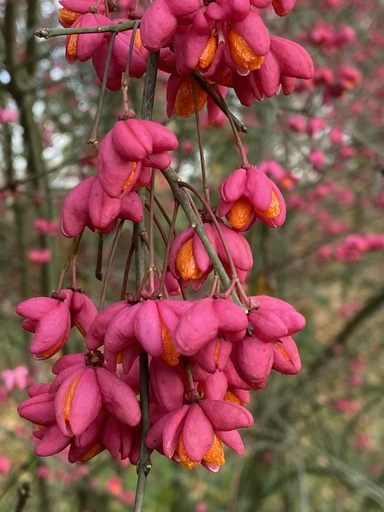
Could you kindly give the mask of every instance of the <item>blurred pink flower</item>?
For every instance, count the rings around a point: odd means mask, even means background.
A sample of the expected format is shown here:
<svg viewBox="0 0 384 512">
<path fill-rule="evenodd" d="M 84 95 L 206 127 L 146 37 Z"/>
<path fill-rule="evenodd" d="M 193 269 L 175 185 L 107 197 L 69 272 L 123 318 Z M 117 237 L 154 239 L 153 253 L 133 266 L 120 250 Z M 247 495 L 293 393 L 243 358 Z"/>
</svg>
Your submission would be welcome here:
<svg viewBox="0 0 384 512">
<path fill-rule="evenodd" d="M 358 356 L 357 358 L 351 361 L 349 367 L 353 372 L 361 372 L 364 368 L 366 366 L 366 362 L 360 358 Z M 358 307 L 359 310 L 360 308 L 360 304 L 356 303 Z"/>
<path fill-rule="evenodd" d="M 7 400 L 7 391 L 4 387 L 0 387 L 0 404 L 6 402 Z"/>
<path fill-rule="evenodd" d="M 37 476 L 41 478 L 46 479 L 48 478 L 50 474 L 50 470 L 48 466 L 44 465 L 40 465 L 42 466 L 38 466 L 35 471 Z"/>
<path fill-rule="evenodd" d="M 196 504 L 196 512 L 208 512 L 208 504 L 205 502 L 204 502 L 201 501 Z"/>
<path fill-rule="evenodd" d="M 183 140 L 181 144 L 181 149 L 184 153 L 188 153 L 192 152 L 195 146 L 195 145 L 194 141 L 190 140 Z"/>
<path fill-rule="evenodd" d="M 335 409 L 341 412 L 346 413 L 357 413 L 361 408 L 361 403 L 357 400 L 351 400 L 343 398 L 338 400 L 334 401 L 331 406 Z"/>
<path fill-rule="evenodd" d="M 58 222 L 54 221 L 47 220 L 43 218 L 36 218 L 33 223 L 33 227 L 41 233 L 44 234 L 52 235 L 56 234 L 56 233 L 58 229 Z"/>
<path fill-rule="evenodd" d="M 107 481 L 106 486 L 107 489 L 112 495 L 117 496 L 121 496 L 123 489 L 123 484 L 121 478 L 120 478 L 116 476 L 111 478 Z"/>
<path fill-rule="evenodd" d="M 371 447 L 373 443 L 372 442 L 372 438 L 366 433 L 362 433 L 358 435 L 359 436 L 355 439 L 354 444 L 355 448 L 359 450 L 363 450 Z"/>
<path fill-rule="evenodd" d="M 129 490 L 122 493 L 122 500 L 129 505 L 133 505 L 135 501 L 135 492 Z"/>
<path fill-rule="evenodd" d="M 7 475 L 9 474 L 11 468 L 11 464 L 9 458 L 5 456 L 0 456 L 0 474 Z"/>
<path fill-rule="evenodd" d="M 328 245 L 323 245 L 318 250 L 316 256 L 316 260 L 318 263 L 322 263 L 328 260 L 332 255 L 332 248 Z"/>
<path fill-rule="evenodd" d="M 342 142 L 344 138 L 344 135 L 342 131 L 337 128 L 332 128 L 329 134 L 330 141 L 334 144 L 338 144 Z"/>
<path fill-rule="evenodd" d="M 12 109 L 8 108 L 5 109 L 1 110 L 0 111 L 0 124 L 4 124 L 10 122 L 16 122 L 19 120 L 19 116 L 18 112 Z"/>
<path fill-rule="evenodd" d="M 19 365 L 12 369 L 6 369 L 1 372 L 1 376 L 4 382 L 5 386 L 7 390 L 18 389 L 25 389 L 27 382 L 28 375 L 29 371 L 27 367 L 23 365 Z"/>
<path fill-rule="evenodd" d="M 38 264 L 42 264 L 51 261 L 52 257 L 52 254 L 50 249 L 42 248 L 44 249 L 33 249 L 29 250 L 27 254 L 27 258 L 30 262 Z"/>
<path fill-rule="evenodd" d="M 301 116 L 292 116 L 289 120 L 289 127 L 293 132 L 300 133 L 304 133 L 306 129 L 306 126 L 307 120 L 305 117 Z"/>
<path fill-rule="evenodd" d="M 348 303 L 346 303 L 342 305 L 339 309 L 339 315 L 343 317 L 347 317 L 352 315 L 359 311 L 361 307 L 360 303 L 356 301 Z"/>
<path fill-rule="evenodd" d="M 349 386 L 354 387 L 360 387 L 362 383 L 362 378 L 361 376 L 357 374 L 353 374 L 348 378 L 348 382 Z"/>
<path fill-rule="evenodd" d="M 320 150 L 314 150 L 308 155 L 308 159 L 309 161 L 313 166 L 315 170 L 320 170 L 324 167 L 325 163 L 325 157 L 324 153 Z"/>
<path fill-rule="evenodd" d="M 307 131 L 308 135 L 312 136 L 320 131 L 323 131 L 328 125 L 327 121 L 325 119 L 317 117 L 313 117 L 315 118 L 310 119 L 307 125 Z"/>
</svg>

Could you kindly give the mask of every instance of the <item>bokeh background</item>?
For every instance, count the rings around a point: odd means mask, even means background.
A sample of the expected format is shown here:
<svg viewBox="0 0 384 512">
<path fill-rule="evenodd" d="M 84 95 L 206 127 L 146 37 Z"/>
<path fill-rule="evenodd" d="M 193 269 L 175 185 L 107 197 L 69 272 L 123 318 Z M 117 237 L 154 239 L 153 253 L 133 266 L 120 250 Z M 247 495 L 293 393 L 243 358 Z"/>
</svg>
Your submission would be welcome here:
<svg viewBox="0 0 384 512">
<path fill-rule="evenodd" d="M 285 225 L 275 231 L 257 223 L 248 236 L 256 263 L 246 285 L 249 294 L 271 294 L 292 303 L 307 319 L 307 328 L 295 337 L 304 367 L 298 376 L 271 375 L 264 390 L 254 392 L 250 406 L 256 422 L 243 436 L 247 448 L 244 458 L 226 453 L 227 462 L 217 475 L 200 468 L 189 471 L 155 453 L 148 482 L 145 510 L 149 512 L 294 512 L 354 512 L 384 510 L 383 434 L 384 430 L 383 374 L 384 362 L 384 35 L 382 29 L 384 2 L 380 0 L 298 0 L 295 9 L 285 19 L 267 14 L 269 31 L 300 43 L 310 52 L 316 66 L 313 80 L 297 82 L 296 91 L 288 98 L 282 94 L 244 109 L 230 93 L 226 99 L 232 111 L 246 124 L 249 133 L 243 137 L 251 163 L 259 166 L 279 185 L 289 210 Z M 1 333 L 0 386 L 0 511 L 19 510 L 49 512 L 130 511 L 134 498 L 135 468 L 114 461 L 106 453 L 87 464 L 70 466 L 64 455 L 40 460 L 33 453 L 32 426 L 18 417 L 16 409 L 30 383 L 50 379 L 50 362 L 33 362 L 28 350 L 30 335 L 21 329 L 15 310 L 17 303 L 32 296 L 49 295 L 55 289 L 71 243 L 59 234 L 60 207 L 69 189 L 95 171 L 95 150 L 87 145 L 100 88 L 90 63 L 69 65 L 64 61 L 65 39 L 57 37 L 44 42 L 33 35 L 39 27 L 58 27 L 58 5 L 48 0 L 0 0 L 0 319 Z M 209 125 L 203 109 L 201 116 L 203 144 L 214 199 L 220 180 L 236 168 L 239 161 L 231 130 L 226 124 Z M 171 118 L 165 121 L 180 139 L 180 147 L 174 155 L 174 167 L 182 177 L 199 186 L 199 155 L 194 119 Z M 79 284 L 97 304 L 102 284 L 94 278 L 98 236 L 87 232 L 79 256 Z M 127 227 L 127 244 L 121 243 L 114 261 L 107 300 L 116 300 L 128 247 L 129 231 Z M 104 134 L 115 121 L 121 107 L 121 94 L 107 92 L 99 131 Z M 166 77 L 160 73 L 154 119 L 164 122 Z M 132 105 L 139 112 L 142 83 L 133 79 L 129 85 Z M 159 199 L 166 209 L 173 204 L 165 183 L 160 182 Z M 70 350 L 82 350 L 80 337 L 70 340 Z M 110 250 L 112 240 L 106 236 L 105 251 Z M 23 506 L 23 492 L 30 495 Z M 186 227 L 181 217 L 179 229 Z"/>
</svg>

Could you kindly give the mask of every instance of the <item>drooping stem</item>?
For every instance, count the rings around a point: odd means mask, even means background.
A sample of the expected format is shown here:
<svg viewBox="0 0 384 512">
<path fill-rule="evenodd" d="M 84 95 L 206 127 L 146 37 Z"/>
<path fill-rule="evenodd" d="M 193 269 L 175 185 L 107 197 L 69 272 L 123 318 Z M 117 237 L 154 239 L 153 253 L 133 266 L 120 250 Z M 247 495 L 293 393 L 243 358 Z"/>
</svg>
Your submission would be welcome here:
<svg viewBox="0 0 384 512">
<path fill-rule="evenodd" d="M 165 290 L 165 283 L 167 268 L 168 264 L 172 238 L 174 233 L 174 228 L 178 212 L 179 204 L 177 201 L 175 201 L 172 219 L 169 231 L 168 239 L 166 245 L 166 249 L 164 259 L 161 279 L 160 286 L 160 291 Z"/>
<path fill-rule="evenodd" d="M 221 280 L 225 288 L 228 289 L 231 284 L 231 280 L 211 243 L 206 233 L 200 218 L 196 215 L 186 191 L 182 188 L 180 188 L 180 184 L 183 181 L 170 169 L 165 169 L 163 173 L 173 193 L 174 197 L 179 203 L 186 215 L 191 226 L 196 232 L 200 239 L 211 260 L 213 266 Z M 236 304 L 242 306 L 236 293 L 232 292 L 231 296 Z"/>
<path fill-rule="evenodd" d="M 204 149 L 201 137 L 200 124 L 200 119 L 198 105 L 196 87 L 196 83 L 193 77 L 191 77 L 191 80 L 193 96 L 194 107 L 195 113 L 196 127 L 198 142 L 200 158 L 202 178 L 202 182 L 204 194 L 206 200 L 209 205 L 210 202 L 209 188 L 207 181 L 205 160 Z"/>
<path fill-rule="evenodd" d="M 129 48 L 127 61 L 125 71 L 123 75 L 122 87 L 123 99 L 123 114 L 125 118 L 128 118 L 130 114 L 129 105 L 128 89 L 129 85 L 129 71 L 131 63 L 136 33 L 139 26 L 140 20 L 136 20 L 132 31 Z"/>
<path fill-rule="evenodd" d="M 110 253 L 108 260 L 106 271 L 100 298 L 99 307 L 99 312 L 103 309 L 104 305 L 105 298 L 107 285 L 113 259 L 121 233 L 124 224 L 124 220 L 122 218 L 119 222 L 113 241 Z"/>
<path fill-rule="evenodd" d="M 103 276 L 102 267 L 103 253 L 104 237 L 103 233 L 99 233 L 98 236 L 97 260 L 96 263 L 95 276 L 97 280 L 102 281 Z"/>
<path fill-rule="evenodd" d="M 61 270 L 58 283 L 56 290 L 58 293 L 60 292 L 62 287 L 65 274 L 69 269 L 73 261 L 75 255 L 77 255 L 83 232 L 80 235 L 72 239 L 71 247 L 70 248 L 65 262 Z"/>
<path fill-rule="evenodd" d="M 198 198 L 202 203 L 205 209 L 209 214 L 214 225 L 217 231 L 224 248 L 228 261 L 233 279 L 237 279 L 237 274 L 236 270 L 231 253 L 228 247 L 228 245 L 223 235 L 218 221 L 211 208 L 209 204 L 195 187 L 185 182 L 180 182 L 179 185 L 180 187 L 187 188 L 193 192 Z"/>
<path fill-rule="evenodd" d="M 239 132 L 248 133 L 248 129 L 228 108 L 225 102 L 222 97 L 218 97 L 214 92 L 211 87 L 205 79 L 196 71 L 194 73 L 194 77 L 196 81 L 200 86 L 227 117 L 233 121 L 234 125 Z"/>
<path fill-rule="evenodd" d="M 149 405 L 149 377 L 148 354 L 143 350 L 140 355 L 140 398 L 141 420 L 140 445 L 140 454 L 137 466 L 137 472 L 138 476 L 134 508 L 134 512 L 141 512 L 143 508 L 146 480 L 151 468 L 150 452 L 145 443 L 145 440 L 150 426 Z M 157 53 L 149 53 L 147 63 L 142 104 L 141 109 L 141 118 L 149 120 L 152 116 L 157 76 L 159 54 Z M 136 284 L 138 288 L 143 279 L 145 273 L 143 241 L 141 235 L 143 228 L 142 223 L 136 223 L 134 226 L 133 238 L 135 250 Z M 140 190 L 139 193 L 144 204 L 145 190 Z"/>
<path fill-rule="evenodd" d="M 219 98 L 220 98 L 222 106 L 224 112 L 227 116 L 233 132 L 234 138 L 235 136 L 236 143 L 240 156 L 242 160 L 242 167 L 247 170 L 250 166 L 245 150 L 239 135 L 238 130 L 235 123 L 233 118 L 230 114 L 230 112 L 223 97 L 222 96 L 220 91 L 217 85 L 215 83 L 214 88 Z"/>
<path fill-rule="evenodd" d="M 88 140 L 88 144 L 93 144 L 97 145 L 97 132 L 101 116 L 101 113 L 104 101 L 108 77 L 109 68 L 111 61 L 113 47 L 115 36 L 116 38 L 117 33 L 112 33 L 109 43 L 104 71 L 103 79 L 100 91 L 100 95 L 95 118 L 91 133 L 91 134 Z"/>
<path fill-rule="evenodd" d="M 148 231 L 149 257 L 149 265 L 150 293 L 154 293 L 154 273 L 156 268 L 155 266 L 154 243 L 154 202 L 155 182 L 156 174 L 153 168 L 152 172 L 150 192 L 149 210 Z"/>
<path fill-rule="evenodd" d="M 126 293 L 127 286 L 130 268 L 134 252 L 134 245 L 132 240 L 131 242 L 127 256 L 124 272 L 123 280 L 121 288 L 120 296 L 120 300 L 124 300 Z"/>
</svg>

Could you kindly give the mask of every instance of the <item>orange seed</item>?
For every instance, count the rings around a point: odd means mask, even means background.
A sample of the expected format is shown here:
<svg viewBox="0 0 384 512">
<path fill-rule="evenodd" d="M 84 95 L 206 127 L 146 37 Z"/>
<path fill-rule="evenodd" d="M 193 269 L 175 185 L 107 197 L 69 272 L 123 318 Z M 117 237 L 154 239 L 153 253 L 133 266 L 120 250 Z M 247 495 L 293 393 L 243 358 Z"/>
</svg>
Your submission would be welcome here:
<svg viewBox="0 0 384 512">
<path fill-rule="evenodd" d="M 176 95 L 175 104 L 175 113 L 180 116 L 186 118 L 191 116 L 195 111 L 192 83 L 191 82 L 191 78 L 187 76 L 184 76 L 181 81 Z M 197 109 L 201 110 L 205 104 L 207 99 L 207 93 L 201 89 L 201 87 L 195 82 L 195 88 L 197 103 Z"/>
<path fill-rule="evenodd" d="M 272 190 L 272 197 L 270 205 L 267 210 L 263 211 L 259 210 L 260 209 L 255 208 L 255 212 L 260 215 L 267 218 L 276 218 L 280 213 L 281 212 L 279 200 L 276 195 Z"/>
<path fill-rule="evenodd" d="M 229 27 L 227 36 L 228 40 L 228 44 L 230 51 L 233 60 L 238 66 L 250 71 L 256 70 L 260 68 L 264 61 L 264 57 L 255 54 L 244 39 L 242 37 L 235 29 Z"/>
<path fill-rule="evenodd" d="M 241 199 L 237 200 L 233 206 L 227 214 L 226 217 L 233 228 L 240 229 L 244 227 L 248 222 L 252 212 L 252 206 L 248 200 L 244 198 L 239 198 Z"/>
<path fill-rule="evenodd" d="M 194 240 L 190 239 L 183 244 L 178 253 L 176 259 L 176 267 L 182 279 L 189 280 L 196 280 L 200 278 L 203 274 L 196 264 L 193 253 L 193 241 Z"/>
</svg>

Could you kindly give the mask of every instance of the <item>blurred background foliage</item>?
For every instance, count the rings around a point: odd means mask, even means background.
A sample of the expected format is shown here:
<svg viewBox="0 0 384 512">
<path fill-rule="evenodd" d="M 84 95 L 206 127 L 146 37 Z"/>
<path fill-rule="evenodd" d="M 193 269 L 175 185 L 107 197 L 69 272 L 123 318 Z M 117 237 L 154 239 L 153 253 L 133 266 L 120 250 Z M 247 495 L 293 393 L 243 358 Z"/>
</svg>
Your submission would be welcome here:
<svg viewBox="0 0 384 512">
<path fill-rule="evenodd" d="M 246 124 L 249 133 L 243 137 L 251 164 L 273 161 L 281 166 L 283 177 L 275 175 L 288 203 L 287 224 L 275 231 L 257 223 L 248 235 L 256 263 L 247 283 L 249 294 L 272 294 L 290 302 L 307 317 L 307 328 L 296 336 L 304 368 L 297 377 L 272 374 L 265 389 L 254 393 L 251 406 L 256 424 L 244 434 L 246 457 L 227 455 L 227 462 L 218 475 L 210 474 L 200 467 L 189 472 L 155 453 L 148 483 L 145 510 L 152 512 L 172 511 L 253 512 L 355 512 L 384 510 L 383 431 L 383 393 L 384 231 L 383 214 L 384 136 L 384 38 L 379 25 L 384 16 L 384 3 L 380 0 L 298 0 L 294 11 L 286 18 L 267 17 L 270 32 L 302 43 L 315 59 L 315 79 L 297 85 L 297 92 L 286 98 L 282 94 L 244 109 L 229 92 L 227 99 L 232 111 Z M 95 173 L 95 148 L 86 146 L 100 91 L 90 64 L 66 65 L 64 39 L 37 40 L 33 34 L 39 26 L 57 26 L 57 5 L 47 0 L 20 1 L 0 0 L 0 74 L 0 318 L 2 337 L 0 396 L 0 511 L 21 510 L 27 497 L 24 510 L 47 512 L 129 510 L 133 501 L 136 469 L 116 463 L 106 453 L 84 466 L 71 466 L 61 456 L 39 461 L 32 452 L 31 427 L 18 417 L 15 407 L 27 395 L 21 384 L 8 385 L 3 371 L 26 365 L 29 380 L 47 381 L 51 372 L 49 363 L 34 364 L 28 352 L 29 335 L 22 330 L 14 312 L 17 302 L 35 295 L 49 295 L 55 287 L 71 241 L 59 237 L 58 221 L 60 208 L 69 189 L 85 177 Z M 239 160 L 229 126 L 204 127 L 202 136 L 214 202 L 221 179 L 238 166 Z M 199 157 L 194 119 L 173 118 L 165 121 L 181 140 L 173 164 L 183 178 L 199 186 Z M 102 285 L 94 278 L 98 236 L 87 232 L 79 256 L 79 283 L 97 303 Z M 116 300 L 130 238 L 128 227 L 116 255 L 108 293 L 110 301 Z M 104 134 L 115 121 L 121 108 L 121 94 L 107 92 L 99 133 Z M 164 122 L 166 76 L 160 73 L 154 118 Z M 139 113 L 142 83 L 132 79 L 129 88 L 133 109 Z M 160 179 L 158 197 L 165 208 L 172 207 L 172 198 Z M 38 228 L 37 218 L 51 223 L 47 229 Z M 82 349 L 78 339 L 73 339 L 71 349 Z M 105 237 L 105 252 L 111 248 L 111 238 Z M 157 250 L 161 259 L 163 248 L 159 238 Z M 177 229 L 187 226 L 181 216 Z"/>
</svg>

